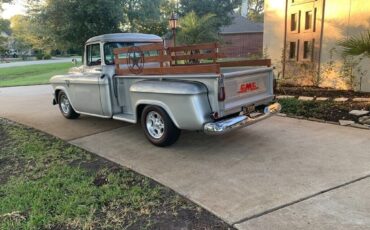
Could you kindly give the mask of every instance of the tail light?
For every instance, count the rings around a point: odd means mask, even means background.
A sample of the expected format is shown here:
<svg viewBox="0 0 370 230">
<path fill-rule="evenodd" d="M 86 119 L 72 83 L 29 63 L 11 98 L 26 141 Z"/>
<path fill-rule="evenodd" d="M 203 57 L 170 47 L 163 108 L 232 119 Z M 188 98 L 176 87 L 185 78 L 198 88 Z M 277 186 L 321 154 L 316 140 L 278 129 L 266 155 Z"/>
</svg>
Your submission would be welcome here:
<svg viewBox="0 0 370 230">
<path fill-rule="evenodd" d="M 220 86 L 222 87 L 219 87 L 218 96 L 218 101 L 220 101 L 220 102 L 225 100 L 226 95 L 225 94 L 225 90 L 224 86 Z"/>
<path fill-rule="evenodd" d="M 222 102 L 223 101 L 224 101 L 226 97 L 224 84 L 224 80 L 222 74 L 221 77 L 219 79 L 218 83 L 219 87 L 218 92 L 218 101 Z"/>
</svg>

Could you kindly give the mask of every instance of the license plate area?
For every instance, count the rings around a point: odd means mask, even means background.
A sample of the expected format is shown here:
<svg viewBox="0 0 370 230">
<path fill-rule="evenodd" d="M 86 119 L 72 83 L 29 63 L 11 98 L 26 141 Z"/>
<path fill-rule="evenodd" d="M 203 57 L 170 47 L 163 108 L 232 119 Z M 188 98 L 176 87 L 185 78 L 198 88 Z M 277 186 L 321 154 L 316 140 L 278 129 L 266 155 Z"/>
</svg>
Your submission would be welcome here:
<svg viewBox="0 0 370 230">
<path fill-rule="evenodd" d="M 243 109 L 243 113 L 246 114 L 251 114 L 249 113 L 255 112 L 256 108 L 255 109 L 255 105 L 251 105 L 249 106 L 245 106 L 241 109 Z"/>
</svg>

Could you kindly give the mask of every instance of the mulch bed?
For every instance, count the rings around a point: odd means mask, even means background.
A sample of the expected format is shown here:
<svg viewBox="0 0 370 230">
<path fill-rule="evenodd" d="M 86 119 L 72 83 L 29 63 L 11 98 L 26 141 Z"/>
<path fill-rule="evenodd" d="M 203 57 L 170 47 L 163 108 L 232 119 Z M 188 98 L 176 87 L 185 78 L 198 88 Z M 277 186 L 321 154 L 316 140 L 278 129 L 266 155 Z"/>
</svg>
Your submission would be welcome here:
<svg viewBox="0 0 370 230">
<path fill-rule="evenodd" d="M 301 101 L 297 99 L 291 98 L 293 99 L 278 99 L 282 106 L 282 113 L 292 116 L 300 116 L 306 118 L 314 118 L 327 121 L 337 122 L 340 120 L 352 120 L 358 122 L 359 117 L 349 114 L 350 111 L 355 110 L 370 110 L 370 103 L 348 102 L 342 102 L 324 101 L 326 102 L 318 101 Z"/>
<path fill-rule="evenodd" d="M 353 98 L 357 97 L 362 98 L 370 98 L 370 92 L 357 92 L 350 90 L 338 90 L 326 88 L 310 87 L 303 87 L 285 86 L 281 86 L 277 88 L 275 93 L 278 95 L 286 95 L 299 96 L 320 97 L 338 98 L 339 97 Z"/>
<path fill-rule="evenodd" d="M 370 98 L 370 92 L 357 92 L 350 90 L 338 90 L 326 88 L 309 87 L 285 86 L 281 86 L 276 89 L 275 94 L 278 95 L 285 95 L 294 96 L 294 98 L 283 98 L 278 100 L 282 105 L 282 113 L 295 117 L 310 118 L 333 122 L 337 122 L 340 120 L 351 120 L 358 123 L 360 117 L 349 114 L 350 111 L 355 110 L 365 110 L 370 111 L 370 102 L 363 102 L 353 101 L 354 98 Z M 325 97 L 329 99 L 326 101 L 319 101 L 315 100 L 309 101 L 298 100 L 299 96 L 314 97 L 312 98 Z M 343 102 L 335 102 L 334 98 L 347 98 L 350 100 Z"/>
</svg>

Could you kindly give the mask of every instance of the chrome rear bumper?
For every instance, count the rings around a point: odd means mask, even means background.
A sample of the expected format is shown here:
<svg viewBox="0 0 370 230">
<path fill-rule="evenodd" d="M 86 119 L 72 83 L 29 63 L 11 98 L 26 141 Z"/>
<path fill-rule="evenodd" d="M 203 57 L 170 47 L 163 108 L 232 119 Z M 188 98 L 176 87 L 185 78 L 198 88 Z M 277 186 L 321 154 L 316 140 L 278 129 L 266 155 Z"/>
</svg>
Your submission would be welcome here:
<svg viewBox="0 0 370 230">
<path fill-rule="evenodd" d="M 235 117 L 215 122 L 210 123 L 206 123 L 204 126 L 204 132 L 209 135 L 218 135 L 227 133 L 233 130 L 245 127 L 253 124 L 263 120 L 270 117 L 275 114 L 280 112 L 281 108 L 281 106 L 279 103 L 275 103 L 265 107 L 263 112 L 262 114 L 252 118 L 252 117 L 244 115 L 242 115 Z"/>
</svg>

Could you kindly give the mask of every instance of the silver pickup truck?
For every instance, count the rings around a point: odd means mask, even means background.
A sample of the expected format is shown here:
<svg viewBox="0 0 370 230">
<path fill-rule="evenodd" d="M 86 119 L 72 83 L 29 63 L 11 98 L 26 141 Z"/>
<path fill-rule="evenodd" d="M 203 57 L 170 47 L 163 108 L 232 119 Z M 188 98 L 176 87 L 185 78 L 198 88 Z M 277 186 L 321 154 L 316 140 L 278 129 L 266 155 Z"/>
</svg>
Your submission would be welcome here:
<svg viewBox="0 0 370 230">
<path fill-rule="evenodd" d="M 271 67 L 222 67 L 220 73 L 214 73 L 158 75 L 138 75 L 134 74 L 122 75 L 116 74 L 116 65 L 114 61 L 114 49 L 125 47 L 138 47 L 149 44 L 164 43 L 161 38 L 155 35 L 122 33 L 120 34 L 107 34 L 91 38 L 86 42 L 83 66 L 71 69 L 70 74 L 53 76 L 50 81 L 54 92 L 53 105 L 58 104 L 62 115 L 69 119 L 77 119 L 80 114 L 118 120 L 131 123 L 140 123 L 148 140 L 156 146 L 168 146 L 176 142 L 180 136 L 181 130 L 200 131 L 210 135 L 224 134 L 233 130 L 247 126 L 267 118 L 280 111 L 281 107 L 278 103 L 274 102 L 273 85 L 273 73 Z M 188 68 L 192 68 L 190 64 Z"/>
</svg>

